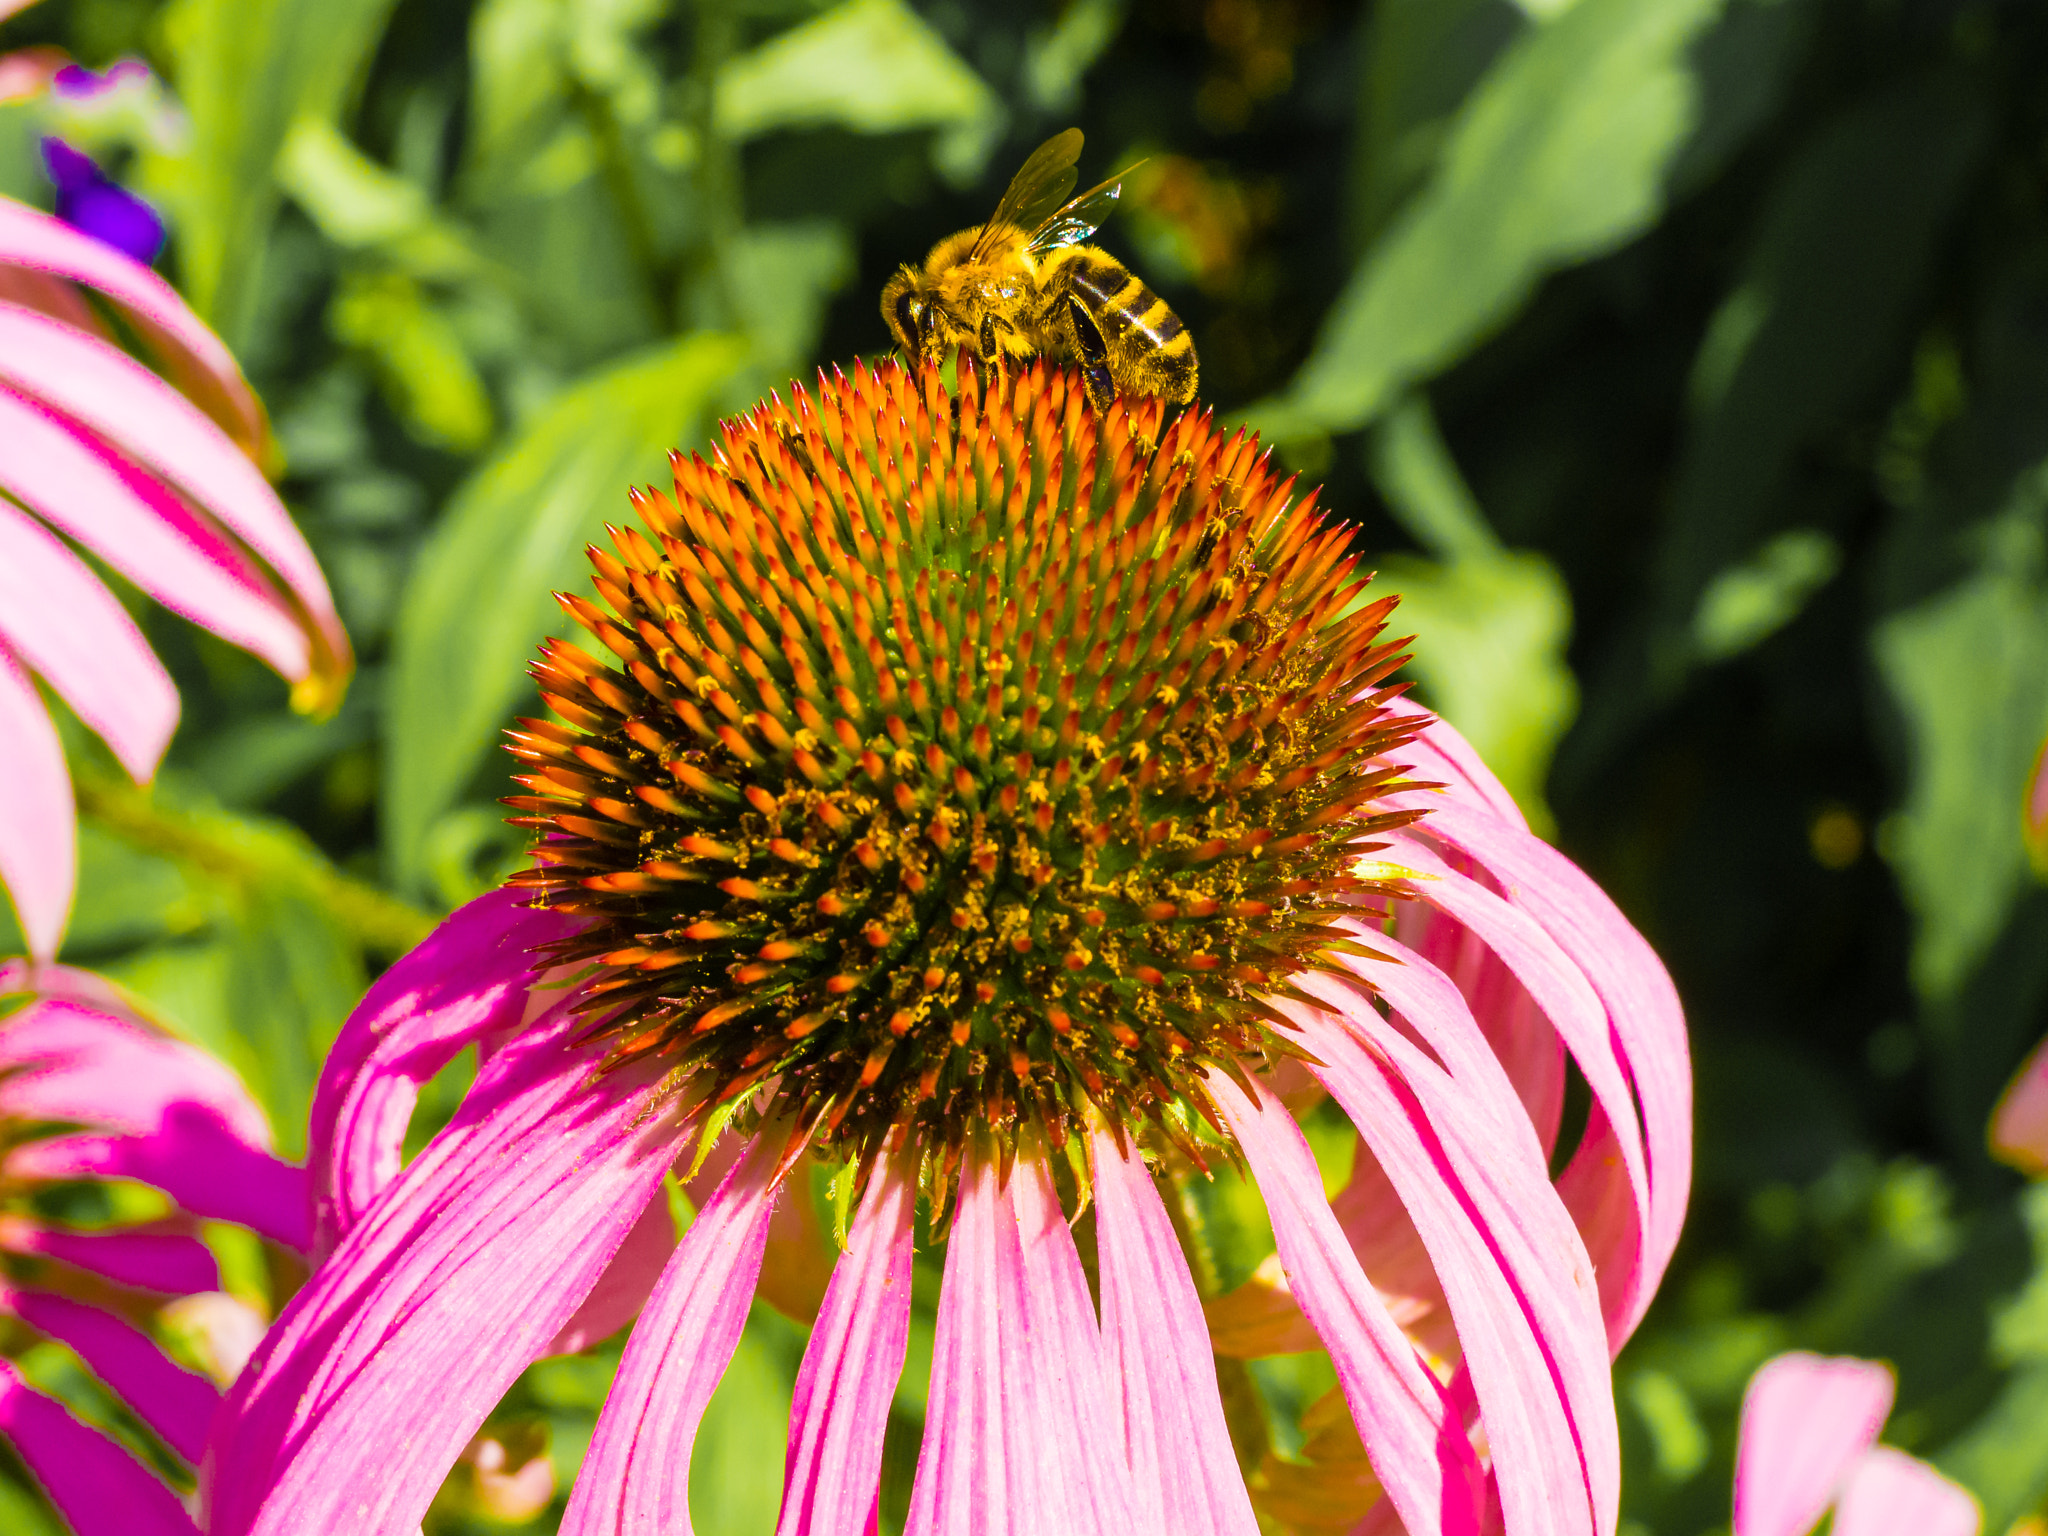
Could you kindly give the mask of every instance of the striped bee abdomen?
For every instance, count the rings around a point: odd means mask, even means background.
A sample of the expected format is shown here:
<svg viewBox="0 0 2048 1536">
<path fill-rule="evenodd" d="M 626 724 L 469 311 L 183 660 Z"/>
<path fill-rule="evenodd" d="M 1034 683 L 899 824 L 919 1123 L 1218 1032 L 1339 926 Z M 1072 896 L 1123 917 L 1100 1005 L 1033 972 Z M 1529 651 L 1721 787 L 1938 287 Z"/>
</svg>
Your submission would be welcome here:
<svg viewBox="0 0 2048 1536">
<path fill-rule="evenodd" d="M 1098 327 L 1107 350 L 1109 366 L 1119 392 L 1154 395 L 1180 404 L 1194 397 L 1198 363 L 1190 335 L 1169 306 L 1117 260 L 1094 247 L 1081 246 L 1064 263 L 1065 288 Z"/>
</svg>

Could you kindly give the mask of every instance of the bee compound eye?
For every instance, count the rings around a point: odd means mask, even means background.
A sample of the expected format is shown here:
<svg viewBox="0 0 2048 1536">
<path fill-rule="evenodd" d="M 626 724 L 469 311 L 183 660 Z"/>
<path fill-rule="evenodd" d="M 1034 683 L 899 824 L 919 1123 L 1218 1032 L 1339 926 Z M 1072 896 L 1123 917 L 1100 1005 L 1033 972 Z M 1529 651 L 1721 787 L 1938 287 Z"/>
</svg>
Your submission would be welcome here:
<svg viewBox="0 0 2048 1536">
<path fill-rule="evenodd" d="M 925 306 L 908 292 L 898 296 L 896 307 L 896 320 L 905 340 L 914 350 L 923 343 L 923 323 Z"/>
</svg>

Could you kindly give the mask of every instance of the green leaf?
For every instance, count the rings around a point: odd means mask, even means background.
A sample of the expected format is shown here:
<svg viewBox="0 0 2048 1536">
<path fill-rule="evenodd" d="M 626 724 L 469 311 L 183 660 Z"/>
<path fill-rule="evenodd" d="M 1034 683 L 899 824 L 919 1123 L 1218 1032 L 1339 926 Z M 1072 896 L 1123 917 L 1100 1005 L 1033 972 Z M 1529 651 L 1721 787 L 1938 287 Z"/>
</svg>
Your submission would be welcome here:
<svg viewBox="0 0 2048 1536">
<path fill-rule="evenodd" d="M 375 275 L 352 274 L 345 278 L 329 309 L 330 326 L 338 340 L 369 354 L 392 406 L 413 436 L 424 443 L 464 454 L 482 448 L 493 432 L 493 412 L 486 389 L 451 321 L 407 274 L 389 272 Z"/>
<path fill-rule="evenodd" d="M 787 224 L 754 224 L 736 234 L 727 263 L 727 283 L 739 318 L 765 371 L 801 368 L 811 357 L 829 300 L 856 274 L 855 252 L 847 230 L 830 221 L 806 221 Z"/>
<path fill-rule="evenodd" d="M 541 639 L 566 628 L 552 592 L 585 587 L 589 571 L 583 553 L 608 517 L 624 519 L 630 485 L 664 479 L 666 452 L 699 441 L 744 357 L 745 347 L 731 337 L 700 333 L 613 365 L 568 390 L 458 490 L 422 553 L 398 614 L 386 711 L 387 735 L 383 807 L 388 865 L 401 885 L 418 889 L 426 878 L 430 831 L 441 816 L 457 805 L 519 701 L 531 694 L 523 670 Z"/>
<path fill-rule="evenodd" d="M 1986 531 L 1979 569 L 1946 591 L 1883 621 L 1872 635 L 1877 665 L 1906 723 L 1912 768 L 1905 802 L 1883 845 L 1916 921 L 1911 974 L 1922 995 L 1935 1001 L 1952 997 L 1993 944 L 2025 880 L 2022 808 L 2030 771 L 2048 723 L 2048 558 L 2044 558 L 2044 531 L 2048 531 L 2048 464 L 2022 477 L 2006 513 Z"/>
<path fill-rule="evenodd" d="M 943 170 L 962 179 L 975 173 L 1000 134 L 1004 119 L 1002 104 L 981 77 L 903 0 L 846 0 L 827 12 L 777 36 L 725 66 L 716 83 L 714 122 L 720 132 L 737 141 L 781 129 L 832 125 L 874 135 L 932 127 L 943 131 L 934 152 Z"/>
<path fill-rule="evenodd" d="M 792 1400 L 792 1374 L 783 1358 L 800 1348 L 794 1327 L 764 1307 L 756 1307 L 735 1353 L 706 1410 L 691 1457 L 689 1498 L 693 1529 L 710 1536 L 745 1536 L 773 1528 L 780 1506 L 782 1484 L 780 1459 L 770 1448 L 779 1447 L 786 1436 Z"/>
<path fill-rule="evenodd" d="M 175 0 L 161 23 L 178 92 L 190 122 L 189 143 L 181 155 L 148 157 L 143 164 L 147 189 L 173 206 L 183 293 L 238 351 L 246 346 L 270 231 L 282 194 L 273 172 L 289 131 L 299 119 L 336 120 L 381 36 L 395 0 Z"/>
<path fill-rule="evenodd" d="M 1310 357 L 1286 392 L 1247 413 L 1270 436 L 1292 438 L 1356 429 L 1386 409 L 1406 386 L 1441 370 L 1515 313 L 1548 271 L 1615 249 L 1647 228 L 1662 211 L 1664 175 L 1695 121 L 1695 85 L 1685 57 L 1688 44 L 1719 12 L 1721 0 L 1585 0 L 1530 31 L 1508 49 L 1471 94 L 1433 177 L 1367 254 L 1328 316 Z"/>
<path fill-rule="evenodd" d="M 1698 654 L 1707 661 L 1723 660 L 1757 645 L 1796 616 L 1810 596 L 1833 577 L 1840 565 L 1840 550 L 1835 540 L 1817 530 L 1799 527 L 1776 536 L 1747 561 L 1720 572 L 1702 594 L 1693 621 L 1693 641 Z"/>
<path fill-rule="evenodd" d="M 380 251 L 416 278 L 448 278 L 473 274 L 481 265 L 462 230 L 439 217 L 425 189 L 369 159 L 328 120 L 303 118 L 292 125 L 280 155 L 277 171 L 279 181 L 330 242 L 347 249 Z"/>
</svg>

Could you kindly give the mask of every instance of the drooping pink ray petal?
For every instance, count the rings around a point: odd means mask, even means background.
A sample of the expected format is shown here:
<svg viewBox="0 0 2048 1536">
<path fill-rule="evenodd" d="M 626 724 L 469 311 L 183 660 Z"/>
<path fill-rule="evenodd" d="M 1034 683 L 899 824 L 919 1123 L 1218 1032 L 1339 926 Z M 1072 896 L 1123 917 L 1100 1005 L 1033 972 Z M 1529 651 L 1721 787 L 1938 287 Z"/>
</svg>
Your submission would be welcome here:
<svg viewBox="0 0 2048 1536">
<path fill-rule="evenodd" d="M 8 1289 L 0 1293 L 0 1310 L 7 1310 L 39 1332 L 73 1349 L 89 1369 L 175 1451 L 196 1464 L 221 1395 L 210 1381 L 172 1362 L 149 1336 L 111 1312 L 45 1291 Z"/>
<path fill-rule="evenodd" d="M 1500 882 L 1509 902 L 1536 920 L 1590 983 L 1606 1008 L 1616 1048 L 1641 1107 L 1641 1136 L 1647 1152 L 1648 1218 L 1641 1268 L 1626 1278 L 1603 1266 L 1603 1295 L 1611 1277 L 1623 1280 L 1624 1289 L 1608 1301 L 1610 1342 L 1616 1350 L 1639 1322 L 1675 1248 L 1690 1190 L 1692 1118 L 1690 1061 L 1682 1011 L 1670 978 L 1648 944 L 1593 881 L 1556 850 L 1498 818 L 1451 800 L 1411 793 L 1390 797 L 1390 805 L 1434 807 L 1421 829 L 1432 841 L 1468 856 Z M 1605 1151 L 1595 1159 L 1584 1146 L 1561 1185 L 1590 1242 L 1591 1211 L 1609 1198 Z M 1624 1151 L 1633 1131 L 1616 1139 Z"/>
<path fill-rule="evenodd" d="M 1300 1013 L 1308 1038 L 1323 1042 L 1338 1022 L 1395 1067 L 1451 1166 L 1443 1187 L 1457 1190 L 1476 1212 L 1496 1259 L 1512 1279 L 1526 1316 L 1550 1363 L 1578 1441 L 1599 1530 L 1611 1529 L 1618 1512 L 1620 1460 L 1600 1291 L 1589 1251 L 1547 1174 L 1547 1154 L 1490 1043 L 1446 976 L 1388 936 L 1372 930 L 1368 940 L 1386 959 L 1346 955 L 1341 962 L 1389 1003 L 1421 1038 L 1427 1053 L 1377 1012 L 1366 996 L 1328 975 L 1304 978 L 1302 989 L 1331 1010 L 1321 1018 Z"/>
<path fill-rule="evenodd" d="M 739 1343 L 757 1280 L 775 1194 L 775 1171 L 786 1133 L 769 1130 L 749 1150 L 691 1222 L 633 1330 L 560 1527 L 563 1536 L 633 1536 L 655 1532 L 689 1536 L 689 1473 L 692 1449 L 703 1414 Z"/>
<path fill-rule="evenodd" d="M 1009 1536 L 1036 1531 L 1036 1521 L 1011 1505 L 1006 1425 L 1017 1410 L 1007 1398 L 1000 1338 L 997 1223 L 1007 1214 L 997 1204 L 994 1167 L 978 1155 L 969 1157 L 959 1176 L 938 1308 L 925 1430 L 903 1536 Z"/>
<path fill-rule="evenodd" d="M 196 1528 L 169 1487 L 141 1465 L 129 1451 L 99 1431 L 80 1423 L 65 1407 L 27 1385 L 11 1362 L 0 1358 L 0 1434 L 6 1437 L 78 1536 L 197 1536 Z"/>
<path fill-rule="evenodd" d="M 174 1296 L 219 1289 L 220 1277 L 217 1262 L 204 1243 L 184 1232 L 136 1229 L 83 1232 L 45 1226 L 18 1217 L 0 1217 L 0 1250 L 51 1258 L 127 1286 Z"/>
<path fill-rule="evenodd" d="M 1561 1126 L 1566 1080 L 1566 1053 L 1562 1040 L 1514 974 L 1478 935 L 1450 916 L 1419 901 L 1403 901 L 1395 907 L 1396 934 L 1455 982 L 1524 1104 L 1548 1156 L 1554 1148 Z"/>
<path fill-rule="evenodd" d="M 309 1113 L 309 1160 L 316 1210 L 315 1257 L 329 1253 L 400 1170 L 403 1139 L 417 1101 L 418 1090 L 468 1045 L 518 1024 L 526 1008 L 535 965 L 534 946 L 573 933 L 574 923 L 554 913 L 525 907 L 518 892 L 500 889 L 477 898 L 458 910 L 374 983 L 342 1028 L 322 1070 Z"/>
<path fill-rule="evenodd" d="M 677 1245 L 676 1226 L 666 1187 L 656 1189 L 599 1279 L 568 1322 L 542 1353 L 549 1356 L 577 1353 L 610 1336 L 638 1316 L 666 1268 Z"/>
<path fill-rule="evenodd" d="M 0 643 L 0 740 L 8 744 L 0 754 L 0 881 L 10 898 L 32 959 L 45 962 L 53 960 L 68 920 L 76 883 L 76 831 L 70 780 L 60 740 L 32 681 L 4 643 Z"/>
<path fill-rule="evenodd" d="M 234 1072 L 216 1057 L 111 1010 L 122 1005 L 105 984 L 81 992 L 76 983 L 86 974 L 55 966 L 39 977 L 42 998 L 9 1017 L 0 1034 L 0 1111 L 20 1119 L 71 1122 L 139 1135 L 161 1130 L 165 1115 L 177 1105 L 206 1109 L 247 1145 L 261 1149 L 272 1145 L 266 1116 Z"/>
<path fill-rule="evenodd" d="M 82 720 L 104 739 L 132 778 L 141 783 L 151 778 L 176 726 L 180 709 L 177 689 L 126 610 L 82 561 L 32 518 L 0 498 L 0 639 L 61 695 Z"/>
<path fill-rule="evenodd" d="M 273 569 L 297 599 L 337 673 L 346 672 L 350 650 L 323 576 L 306 543 L 261 473 L 211 419 L 147 368 L 97 338 L 34 311 L 0 301 L 0 380 L 87 425 L 178 485 Z"/>
<path fill-rule="evenodd" d="M 1157 1532 L 1137 1507 L 1117 1425 L 1117 1410 L 1106 1398 L 1099 1333 L 1076 1252 L 1041 1154 L 1020 1153 L 1005 1187 L 991 1159 L 971 1152 L 960 1176 L 940 1302 L 925 1433 L 904 1536 L 1050 1536 L 1090 1530 Z"/>
<path fill-rule="evenodd" d="M 1123 1444 L 1144 1524 L 1178 1536 L 1256 1536 L 1259 1528 L 1228 1433 L 1201 1303 L 1167 1212 L 1140 1154 L 1126 1160 L 1111 1136 L 1100 1129 L 1092 1135 L 1105 1375 L 1120 1411 Z"/>
<path fill-rule="evenodd" d="M 162 605 L 259 657 L 289 680 L 305 678 L 311 666 L 309 640 L 289 606 L 241 548 L 111 445 L 82 426 L 9 389 L 0 386 L 0 436 L 13 450 L 0 459 L 0 487 L 101 559 Z"/>
<path fill-rule="evenodd" d="M 9 1176 L 30 1179 L 128 1178 L 152 1185 L 170 1195 L 184 1211 L 197 1216 L 240 1223 L 302 1254 L 310 1242 L 311 1214 L 306 1172 L 250 1145 L 227 1128 L 212 1110 L 191 1104 L 169 1105 L 159 1128 L 147 1134 L 114 1136 L 72 1135 L 40 1139 L 17 1146 L 0 1165 Z"/>
<path fill-rule="evenodd" d="M 1806 1352 L 1791 1352 L 1774 1358 L 1759 1369 L 1748 1384 L 1741 1412 L 1735 1480 L 1733 1525 L 1735 1536 L 1803 1536 L 1817 1523 L 1855 1463 L 1874 1443 L 1893 1402 L 1894 1383 L 1891 1371 L 1883 1364 L 1849 1357 L 1825 1357 Z"/>
<path fill-rule="evenodd" d="M 1534 1135 L 1502 1130 L 1521 1110 L 1496 1062 L 1491 1096 L 1446 1072 L 1379 1018 L 1367 996 L 1352 996 L 1343 1018 L 1290 1004 L 1305 1046 L 1325 1064 L 1314 1069 L 1356 1125 L 1400 1194 L 1436 1266 L 1483 1417 L 1509 1533 L 1591 1533 L 1612 1530 L 1618 1509 L 1620 1469 L 1603 1326 L 1592 1267 L 1549 1180 Z M 1318 1000 L 1344 1007 L 1331 988 L 1318 988 Z M 1476 1025 L 1465 1015 L 1464 1031 L 1484 1051 Z M 1462 1014 L 1463 1004 L 1446 982 L 1447 1001 Z M 1347 1022 L 1378 1049 L 1369 1050 L 1346 1029 Z"/>
<path fill-rule="evenodd" d="M 489 1058 L 455 1118 L 401 1174 L 287 1307 L 229 1396 L 201 1468 L 201 1497 L 210 1536 L 267 1536 L 344 1529 L 356 1536 L 402 1536 L 415 1528 L 449 1467 L 509 1386 L 575 1312 L 644 1208 L 673 1157 L 678 1128 L 660 1096 L 657 1068 L 631 1066 L 600 1075 L 604 1044 L 572 1045 L 589 1021 L 559 1005 Z M 363 1446 L 380 1447 L 374 1480 L 363 1477 Z"/>
<path fill-rule="evenodd" d="M 1516 802 L 1468 742 L 1452 726 L 1405 697 L 1399 696 L 1387 701 L 1388 714 L 1400 719 L 1427 717 L 1429 722 L 1414 739 L 1387 754 L 1390 759 L 1410 766 L 1417 777 L 1444 785 L 1443 794 L 1489 812 L 1526 831 L 1528 822 Z"/>
<path fill-rule="evenodd" d="M 2033 1050 L 2000 1098 L 1989 1123 L 1989 1142 L 1993 1154 L 2029 1175 L 2048 1172 L 2048 1038 Z"/>
<path fill-rule="evenodd" d="M 884 1159 L 872 1174 L 805 1351 L 794 1394 L 777 1536 L 866 1536 L 876 1517 L 885 1428 L 906 1353 L 910 1306 L 913 1219 L 916 1197 L 914 1175 L 892 1159 Z"/>
<path fill-rule="evenodd" d="M 1119 1433 L 1122 1414 L 1106 1380 L 1096 1308 L 1047 1161 L 1028 1149 L 1021 1151 L 997 1200 L 1008 1207 L 1010 1220 L 998 1223 L 998 1308 L 1004 1319 L 1022 1322 L 1002 1332 L 1003 1376 L 1023 1390 L 1014 1395 L 1008 1455 L 1012 1497 L 1028 1519 L 1035 1510 L 1044 1536 L 1096 1528 L 1142 1536 L 1166 1536 L 1138 1499 Z"/>
<path fill-rule="evenodd" d="M 155 352 L 174 381 L 254 459 L 261 463 L 269 436 L 264 413 L 224 343 L 192 313 L 168 283 L 146 267 L 55 218 L 13 200 L 0 198 L 0 263 L 90 285 L 120 306 Z"/>
<path fill-rule="evenodd" d="M 1205 1084 L 1252 1168 L 1272 1220 L 1279 1251 L 1297 1300 L 1329 1350 L 1371 1464 L 1408 1528 L 1438 1536 L 1467 1536 L 1480 1530 L 1483 1479 L 1460 1416 L 1372 1290 L 1324 1197 L 1319 1170 L 1302 1134 L 1277 1098 L 1254 1078 L 1255 1100 L 1222 1073 L 1212 1073 Z"/>
<path fill-rule="evenodd" d="M 1983 1514 L 1974 1496 L 1923 1461 L 1882 1444 L 1865 1453 L 1850 1472 L 1837 1501 L 1830 1536 L 1979 1536 Z"/>
<path fill-rule="evenodd" d="M 1636 1229 L 1647 1242 L 1651 1198 L 1647 1156 L 1636 1115 L 1635 1099 L 1605 1006 L 1576 965 L 1532 916 L 1452 867 L 1420 838 L 1398 836 L 1391 856 L 1421 877 L 1408 884 L 1412 894 L 1476 934 L 1511 972 L 1541 1010 L 1576 1061 L 1608 1123 L 1616 1132 L 1622 1167 L 1636 1211 Z M 1623 1267 L 1627 1273 L 1642 1274 L 1648 1259 L 1640 1256 Z"/>
</svg>

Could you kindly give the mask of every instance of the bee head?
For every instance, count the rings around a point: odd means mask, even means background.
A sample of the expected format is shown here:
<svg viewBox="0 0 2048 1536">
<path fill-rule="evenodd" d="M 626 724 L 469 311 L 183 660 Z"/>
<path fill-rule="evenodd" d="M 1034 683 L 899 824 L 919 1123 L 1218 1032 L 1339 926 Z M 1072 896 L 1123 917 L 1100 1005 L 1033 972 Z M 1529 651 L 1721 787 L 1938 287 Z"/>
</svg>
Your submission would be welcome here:
<svg viewBox="0 0 2048 1536">
<path fill-rule="evenodd" d="M 922 273 L 905 265 L 884 288 L 881 304 L 882 315 L 903 355 L 912 362 L 926 355 L 931 344 L 934 298 Z"/>
</svg>

